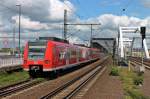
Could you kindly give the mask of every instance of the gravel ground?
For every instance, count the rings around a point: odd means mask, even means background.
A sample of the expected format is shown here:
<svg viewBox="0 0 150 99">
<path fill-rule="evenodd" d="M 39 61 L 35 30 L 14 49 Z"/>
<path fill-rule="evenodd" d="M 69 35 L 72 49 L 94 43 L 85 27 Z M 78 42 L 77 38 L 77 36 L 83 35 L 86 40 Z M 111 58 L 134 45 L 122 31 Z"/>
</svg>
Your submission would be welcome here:
<svg viewBox="0 0 150 99">
<path fill-rule="evenodd" d="M 109 76 L 109 70 L 107 69 L 103 75 L 99 77 L 97 81 L 95 83 L 87 92 L 84 96 L 83 99 L 123 99 L 123 89 L 121 84 L 121 80 L 120 82 L 119 77 L 117 77 Z"/>
<path fill-rule="evenodd" d="M 150 98 L 150 70 L 146 70 L 144 74 L 144 82 L 142 87 L 141 88 L 142 93 L 146 96 L 149 96 Z"/>
<path fill-rule="evenodd" d="M 42 96 L 45 95 L 51 91 L 55 88 L 67 81 L 74 78 L 75 77 L 76 77 L 80 74 L 85 72 L 86 70 L 91 68 L 91 67 L 93 68 L 99 64 L 101 60 L 99 61 L 98 61 L 81 69 L 69 74 L 65 75 L 53 80 L 51 80 L 47 82 L 43 83 L 39 85 L 28 89 L 18 93 L 11 96 L 6 97 L 6 98 L 13 99 L 38 99 Z"/>
</svg>

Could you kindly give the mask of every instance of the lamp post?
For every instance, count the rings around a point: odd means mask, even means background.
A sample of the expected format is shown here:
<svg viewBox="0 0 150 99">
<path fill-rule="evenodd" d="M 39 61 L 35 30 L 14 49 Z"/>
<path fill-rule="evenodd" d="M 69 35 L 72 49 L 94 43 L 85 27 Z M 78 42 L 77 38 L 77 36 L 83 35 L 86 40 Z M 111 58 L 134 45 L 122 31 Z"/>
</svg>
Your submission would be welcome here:
<svg viewBox="0 0 150 99">
<path fill-rule="evenodd" d="M 15 5 L 19 7 L 19 33 L 18 37 L 19 41 L 18 45 L 19 51 L 19 58 L 20 56 L 21 51 L 20 42 L 20 27 L 21 19 L 20 21 L 21 11 L 21 5 L 19 4 L 20 5 Z"/>
</svg>

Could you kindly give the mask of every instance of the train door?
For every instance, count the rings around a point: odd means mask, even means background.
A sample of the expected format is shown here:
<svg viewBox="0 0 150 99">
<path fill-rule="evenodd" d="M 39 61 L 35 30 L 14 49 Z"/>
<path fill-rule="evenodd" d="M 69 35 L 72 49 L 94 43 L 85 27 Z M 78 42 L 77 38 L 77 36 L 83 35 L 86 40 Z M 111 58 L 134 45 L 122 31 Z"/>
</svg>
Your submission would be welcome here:
<svg viewBox="0 0 150 99">
<path fill-rule="evenodd" d="M 54 50 L 54 67 L 57 67 L 59 61 L 58 57 L 59 59 L 59 52 L 57 47 L 55 47 Z"/>
<path fill-rule="evenodd" d="M 66 65 L 66 56 L 65 58 L 66 52 L 66 48 L 64 47 L 65 46 L 61 47 L 60 51 L 61 49 L 60 54 L 60 59 L 62 63 L 61 65 Z"/>
<path fill-rule="evenodd" d="M 65 57 L 66 61 L 66 65 L 69 65 L 70 53 L 68 48 L 67 47 L 65 51 L 66 51 Z"/>
<path fill-rule="evenodd" d="M 59 67 L 61 65 L 65 65 L 63 64 L 64 56 L 64 52 L 62 47 L 60 47 L 56 50 L 58 50 L 59 58 L 58 56 L 58 61 Z"/>
<path fill-rule="evenodd" d="M 55 66 L 62 66 L 66 64 L 65 54 L 66 52 L 64 48 L 62 47 L 56 47 L 55 50 L 54 63 Z"/>
<path fill-rule="evenodd" d="M 81 49 L 77 48 L 76 49 L 77 53 L 76 51 L 77 55 L 77 62 L 81 61 L 80 60 L 80 50 Z"/>
</svg>

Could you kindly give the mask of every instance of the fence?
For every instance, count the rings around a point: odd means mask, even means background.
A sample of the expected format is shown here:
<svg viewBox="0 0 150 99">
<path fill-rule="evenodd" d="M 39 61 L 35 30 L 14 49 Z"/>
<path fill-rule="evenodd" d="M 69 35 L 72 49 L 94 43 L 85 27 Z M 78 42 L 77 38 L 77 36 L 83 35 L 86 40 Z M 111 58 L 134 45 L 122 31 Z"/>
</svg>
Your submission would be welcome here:
<svg viewBox="0 0 150 99">
<path fill-rule="evenodd" d="M 23 59 L 21 58 L 14 58 L 10 57 L 12 58 L 0 58 L 0 68 L 5 67 L 10 67 L 20 65 L 24 64 L 23 63 Z"/>
</svg>

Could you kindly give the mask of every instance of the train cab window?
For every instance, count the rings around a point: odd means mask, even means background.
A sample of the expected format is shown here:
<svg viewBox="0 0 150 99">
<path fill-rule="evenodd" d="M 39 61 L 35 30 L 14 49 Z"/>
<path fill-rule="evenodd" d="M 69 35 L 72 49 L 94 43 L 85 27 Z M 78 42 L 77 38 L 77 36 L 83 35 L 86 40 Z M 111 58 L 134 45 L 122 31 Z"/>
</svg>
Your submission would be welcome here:
<svg viewBox="0 0 150 99">
<path fill-rule="evenodd" d="M 37 42 L 32 43 L 34 42 L 30 43 L 29 41 L 29 45 L 28 49 L 29 47 L 28 51 L 29 49 L 28 58 L 31 59 L 35 60 L 38 59 L 43 59 L 45 54 L 46 46 L 46 44 L 44 43 L 39 42 L 41 43 Z"/>
</svg>

